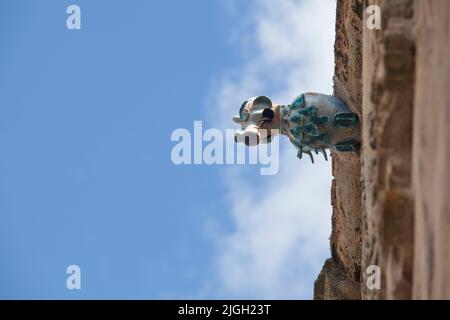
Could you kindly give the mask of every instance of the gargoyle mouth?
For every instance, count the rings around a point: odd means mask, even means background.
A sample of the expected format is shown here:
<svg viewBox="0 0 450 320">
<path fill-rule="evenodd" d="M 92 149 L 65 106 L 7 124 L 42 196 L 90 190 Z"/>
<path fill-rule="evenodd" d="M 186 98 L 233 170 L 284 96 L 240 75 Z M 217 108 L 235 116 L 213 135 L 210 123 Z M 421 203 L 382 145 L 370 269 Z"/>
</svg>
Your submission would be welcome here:
<svg viewBox="0 0 450 320">
<path fill-rule="evenodd" d="M 245 136 L 244 141 L 244 142 L 246 146 L 250 146 L 250 138 L 249 136 Z M 259 135 L 256 135 L 256 145 L 258 145 L 260 141 Z"/>
<path fill-rule="evenodd" d="M 246 146 L 250 146 L 250 139 L 247 135 L 244 139 L 244 142 Z M 268 135 L 265 142 L 270 143 L 272 139 L 272 135 Z M 256 137 L 256 144 L 257 146 L 260 142 L 260 138 L 258 134 Z M 235 140 L 236 141 L 237 141 L 236 137 Z"/>
</svg>

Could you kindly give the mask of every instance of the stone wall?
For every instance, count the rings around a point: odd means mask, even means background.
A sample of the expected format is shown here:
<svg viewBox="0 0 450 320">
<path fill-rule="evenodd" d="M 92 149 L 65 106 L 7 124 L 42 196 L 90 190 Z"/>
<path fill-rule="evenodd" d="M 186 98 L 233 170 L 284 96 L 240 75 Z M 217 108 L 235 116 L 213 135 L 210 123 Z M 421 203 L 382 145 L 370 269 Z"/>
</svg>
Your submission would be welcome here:
<svg viewBox="0 0 450 320">
<path fill-rule="evenodd" d="M 335 57 L 335 94 L 343 100 L 360 116 L 362 128 L 362 147 L 359 154 L 351 155 L 333 154 L 332 214 L 331 258 L 327 260 L 315 284 L 315 299 L 450 299 L 450 175 L 446 162 L 450 156 L 450 0 L 339 0 L 337 6 Z M 373 4 L 381 9 L 381 30 L 371 30 L 365 26 L 368 15 L 364 9 Z M 365 285 L 369 275 L 365 269 L 372 265 L 379 266 L 381 273 L 381 289 L 370 289 Z"/>
<path fill-rule="evenodd" d="M 360 285 L 361 263 L 361 183 L 360 178 L 361 166 L 359 154 L 332 153 L 332 173 L 334 178 L 332 182 L 331 199 L 333 211 L 332 216 L 332 232 L 330 240 L 331 258 L 327 260 L 315 284 L 315 299 L 361 299 Z M 357 113 L 361 120 L 362 102 L 362 17 L 363 0 L 351 1 L 337 0 L 335 59 L 334 94 L 343 100 L 351 110 Z"/>
<path fill-rule="evenodd" d="M 450 299 L 450 174 L 448 162 L 450 158 L 450 0 L 435 0 L 431 1 L 415 0 L 415 22 L 417 55 L 416 56 L 416 83 L 414 111 L 413 160 L 413 179 L 415 202 L 414 276 L 413 289 L 413 299 Z"/>
<path fill-rule="evenodd" d="M 379 5 L 382 19 L 381 30 L 371 30 L 367 27 L 363 27 L 363 123 L 362 174 L 364 183 L 363 192 L 363 244 L 362 267 L 364 271 L 372 264 L 380 267 L 382 278 L 382 290 L 369 290 L 366 285 L 368 274 L 363 272 L 362 290 L 364 299 L 411 299 L 412 279 L 414 205 L 412 187 L 412 119 L 413 114 L 415 45 L 413 34 L 413 0 L 380 0 L 368 1 L 367 5 L 374 4 Z"/>
</svg>

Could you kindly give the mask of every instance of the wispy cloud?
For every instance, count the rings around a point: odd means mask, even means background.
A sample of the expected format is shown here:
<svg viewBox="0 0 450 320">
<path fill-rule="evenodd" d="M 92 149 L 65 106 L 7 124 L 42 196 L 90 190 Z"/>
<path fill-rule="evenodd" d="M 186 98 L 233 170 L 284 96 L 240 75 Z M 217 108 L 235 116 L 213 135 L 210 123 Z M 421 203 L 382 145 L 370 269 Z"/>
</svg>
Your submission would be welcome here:
<svg viewBox="0 0 450 320">
<path fill-rule="evenodd" d="M 330 164 L 319 159 L 315 165 L 308 164 L 308 159 L 299 162 L 292 146 L 287 145 L 281 150 L 279 174 L 271 177 L 248 179 L 247 166 L 230 168 L 223 180 L 227 187 L 234 228 L 233 232 L 217 239 L 218 249 L 217 266 L 220 294 L 225 297 L 260 298 L 311 298 L 313 282 L 329 252 L 328 237 L 330 233 L 331 216 L 330 197 L 331 173 Z M 210 96 L 216 105 L 215 112 L 221 114 L 215 125 L 223 128 L 232 126 L 230 118 L 246 98 L 261 94 L 269 95 L 276 101 L 287 103 L 300 93 L 310 91 L 332 93 L 333 55 L 335 13 L 335 0 L 307 0 L 301 1 L 289 0 L 273 1 L 253 0 L 245 13 L 239 11 L 240 2 L 227 0 L 230 15 L 238 15 L 240 22 L 231 33 L 233 44 L 237 45 L 245 59 L 244 63 L 217 80 Z"/>
</svg>

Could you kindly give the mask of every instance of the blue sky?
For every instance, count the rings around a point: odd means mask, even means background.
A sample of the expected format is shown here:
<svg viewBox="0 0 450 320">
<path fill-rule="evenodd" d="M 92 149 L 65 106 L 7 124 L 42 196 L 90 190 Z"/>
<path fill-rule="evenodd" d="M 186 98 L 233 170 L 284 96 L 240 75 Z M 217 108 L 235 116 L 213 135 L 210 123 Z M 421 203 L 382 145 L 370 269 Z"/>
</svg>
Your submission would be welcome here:
<svg viewBox="0 0 450 320">
<path fill-rule="evenodd" d="M 194 120 L 204 120 L 204 127 L 234 127 L 228 120 L 245 98 L 263 93 L 290 100 L 307 85 L 318 91 L 331 91 L 332 31 L 310 44 L 311 52 L 304 52 L 295 39 L 279 37 L 278 32 L 295 37 L 296 17 L 322 12 L 333 18 L 334 1 L 287 1 L 275 7 L 263 1 L 130 1 L 0 0 L 0 150 L 0 298 L 126 298 L 310 298 L 314 279 L 328 253 L 329 220 L 331 213 L 329 206 L 330 165 L 320 162 L 315 167 L 295 159 L 295 151 L 284 142 L 280 174 L 273 177 L 260 177 L 252 166 L 174 165 L 170 159 L 172 131 L 177 128 L 192 129 Z M 82 290 L 67 290 L 65 286 L 67 265 L 80 265 L 82 274 Z M 66 29 L 66 7 L 71 4 L 80 5 L 82 15 L 82 30 Z M 294 202 L 298 180 L 317 197 L 299 207 Z M 258 209 L 260 196 L 277 199 L 266 206 L 277 217 Z M 248 195 L 246 202 L 242 204 L 236 195 L 245 189 Z M 308 41 L 307 33 L 300 27 L 299 42 Z M 311 22 L 311 31 L 320 31 L 324 24 Z M 307 77 L 295 73 L 299 69 L 311 69 Z M 281 201 L 284 209 L 279 212 L 270 209 L 273 202 L 278 209 Z M 286 26 L 280 25 L 278 14 L 286 18 Z M 293 223 L 306 226 L 289 231 Z M 302 174 L 292 181 L 292 171 Z M 284 289 L 294 279 L 298 285 Z M 316 55 L 325 46 L 327 55 Z M 319 60 L 311 64 L 311 54 Z M 263 69 L 274 73 L 261 75 Z"/>
</svg>

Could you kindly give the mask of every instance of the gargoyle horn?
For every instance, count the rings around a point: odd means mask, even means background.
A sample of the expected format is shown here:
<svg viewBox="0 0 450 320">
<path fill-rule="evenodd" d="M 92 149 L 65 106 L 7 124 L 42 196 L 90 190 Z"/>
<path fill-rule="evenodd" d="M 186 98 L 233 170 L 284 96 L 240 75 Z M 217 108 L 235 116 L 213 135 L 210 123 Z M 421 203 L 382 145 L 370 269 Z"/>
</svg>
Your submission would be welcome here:
<svg viewBox="0 0 450 320">
<path fill-rule="evenodd" d="M 233 116 L 232 118 L 234 122 L 238 124 L 242 124 L 243 121 L 240 119 L 240 116 Z"/>
</svg>

